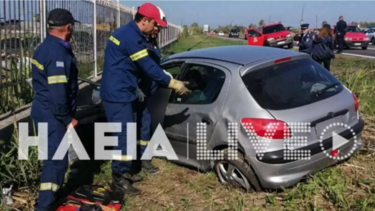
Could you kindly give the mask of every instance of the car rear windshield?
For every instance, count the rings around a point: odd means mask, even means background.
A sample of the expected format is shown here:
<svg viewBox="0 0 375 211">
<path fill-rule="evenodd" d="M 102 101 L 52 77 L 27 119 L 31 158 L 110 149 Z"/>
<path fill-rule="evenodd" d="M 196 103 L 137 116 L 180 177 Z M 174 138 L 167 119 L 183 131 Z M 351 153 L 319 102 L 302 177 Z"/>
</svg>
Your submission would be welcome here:
<svg viewBox="0 0 375 211">
<path fill-rule="evenodd" d="M 268 34 L 276 32 L 283 31 L 285 30 L 285 27 L 281 24 L 276 24 L 278 25 L 274 25 L 266 27 L 263 28 L 263 34 Z"/>
<path fill-rule="evenodd" d="M 361 31 L 358 27 L 354 26 L 350 26 L 346 28 L 346 32 L 361 32 Z"/>
<path fill-rule="evenodd" d="M 251 37 L 259 37 L 260 35 L 260 33 L 254 30 L 249 30 L 248 32 L 248 36 Z"/>
<path fill-rule="evenodd" d="M 289 109 L 306 105 L 325 99 L 337 94 L 343 90 L 342 84 L 340 84 L 336 87 L 330 88 L 323 92 L 324 88 L 336 83 L 341 83 L 332 74 L 317 63 L 310 59 L 304 59 L 302 60 L 296 60 L 267 67 L 250 72 L 244 75 L 242 79 L 248 90 L 260 106 L 265 109 L 274 110 L 280 110 Z"/>
<path fill-rule="evenodd" d="M 236 29 L 232 29 L 231 32 L 233 33 L 237 33 L 239 31 Z"/>
</svg>

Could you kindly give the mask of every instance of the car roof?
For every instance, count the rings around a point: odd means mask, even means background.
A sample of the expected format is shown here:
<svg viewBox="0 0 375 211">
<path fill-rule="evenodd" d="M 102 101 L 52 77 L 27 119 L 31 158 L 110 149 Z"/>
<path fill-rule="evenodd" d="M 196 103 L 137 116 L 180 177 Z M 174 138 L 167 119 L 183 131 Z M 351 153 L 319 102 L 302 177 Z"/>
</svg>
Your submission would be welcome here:
<svg viewBox="0 0 375 211">
<path fill-rule="evenodd" d="M 277 25 L 281 25 L 282 23 L 281 22 L 277 22 L 277 23 L 266 24 L 261 27 L 267 27 Z"/>
<path fill-rule="evenodd" d="M 233 63 L 240 65 L 246 65 L 251 63 L 255 64 L 270 60 L 287 57 L 300 56 L 303 54 L 296 51 L 288 50 L 279 48 L 259 46 L 243 45 L 233 45 L 229 46 L 223 46 L 206 48 L 188 51 L 183 52 L 171 55 L 165 61 L 172 59 L 186 59 L 190 58 L 199 59 L 204 59 L 220 61 L 224 62 Z"/>
</svg>

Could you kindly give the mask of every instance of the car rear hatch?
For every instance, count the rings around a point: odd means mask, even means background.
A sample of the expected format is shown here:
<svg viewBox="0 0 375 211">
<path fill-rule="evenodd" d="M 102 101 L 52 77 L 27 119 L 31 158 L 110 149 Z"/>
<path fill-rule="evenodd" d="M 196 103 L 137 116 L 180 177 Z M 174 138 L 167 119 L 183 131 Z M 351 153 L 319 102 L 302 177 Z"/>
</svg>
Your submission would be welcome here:
<svg viewBox="0 0 375 211">
<path fill-rule="evenodd" d="M 265 109 L 277 120 L 285 122 L 288 126 L 292 133 L 292 138 L 283 141 L 289 149 L 296 149 L 319 142 L 321 137 L 324 139 L 331 136 L 333 131 L 339 133 L 346 130 L 341 124 L 350 126 L 358 120 L 357 114 L 358 106 L 355 96 L 340 83 L 332 74 L 317 63 L 308 58 L 299 59 L 289 58 L 286 58 L 275 61 L 271 61 L 263 64 L 248 71 L 243 75 L 242 79 L 248 90 L 254 99 L 261 107 Z"/>
</svg>

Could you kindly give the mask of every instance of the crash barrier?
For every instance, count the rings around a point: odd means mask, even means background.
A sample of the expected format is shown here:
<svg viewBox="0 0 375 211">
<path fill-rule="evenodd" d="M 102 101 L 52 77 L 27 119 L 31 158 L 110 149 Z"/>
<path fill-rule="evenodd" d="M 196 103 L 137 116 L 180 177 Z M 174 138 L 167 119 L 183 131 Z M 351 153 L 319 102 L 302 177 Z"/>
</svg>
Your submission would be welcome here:
<svg viewBox="0 0 375 211">
<path fill-rule="evenodd" d="M 81 22 L 76 24 L 74 28 L 75 32 L 74 36 L 71 41 L 72 46 L 79 63 L 79 75 L 84 78 L 94 78 L 100 75 L 103 65 L 105 45 L 109 37 L 114 30 L 120 26 L 125 24 L 132 20 L 136 12 L 135 8 L 128 7 L 119 3 L 121 1 L 97 0 L 76 0 L 72 1 L 60 0 L 40 0 L 36 1 L 22 0 L 16 1 L 4 1 L 0 6 L 3 13 L 3 20 L 0 26 L 1 53 L 0 62 L 2 66 L 0 70 L 1 79 L 0 84 L 0 122 L 2 117 L 11 115 L 22 107 L 30 103 L 33 98 L 33 91 L 27 83 L 26 79 L 31 77 L 31 62 L 30 60 L 36 47 L 43 41 L 46 35 L 48 12 L 56 8 L 64 8 L 69 10 L 77 20 Z M 162 28 L 158 41 L 161 48 L 166 46 L 177 40 L 182 28 L 169 22 L 167 30 Z M 5 126 L 0 124 L 0 129 Z"/>
</svg>

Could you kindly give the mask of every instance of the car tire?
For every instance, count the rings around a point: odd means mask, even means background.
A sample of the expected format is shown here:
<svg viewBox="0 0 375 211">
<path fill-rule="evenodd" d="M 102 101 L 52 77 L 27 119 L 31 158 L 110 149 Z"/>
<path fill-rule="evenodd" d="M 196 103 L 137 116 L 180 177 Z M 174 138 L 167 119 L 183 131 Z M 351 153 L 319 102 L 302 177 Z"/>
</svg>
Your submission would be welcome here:
<svg viewBox="0 0 375 211">
<path fill-rule="evenodd" d="M 290 49 L 294 47 L 293 41 L 292 44 L 291 42 L 288 46 L 288 49 Z"/>
<path fill-rule="evenodd" d="M 363 49 L 361 50 L 367 50 L 368 47 L 366 46 L 361 48 Z"/>
<path fill-rule="evenodd" d="M 223 184 L 227 185 L 231 185 L 232 187 L 239 188 L 243 189 L 248 192 L 258 192 L 262 190 L 260 184 L 256 175 L 251 166 L 244 158 L 243 154 L 238 151 L 238 157 L 236 160 L 232 160 L 228 159 L 228 154 L 229 150 L 224 148 L 224 160 L 216 160 L 214 163 L 214 167 L 213 169 L 219 181 Z"/>
<path fill-rule="evenodd" d="M 374 36 L 371 40 L 371 44 L 374 45 L 375 45 L 374 41 L 375 42 Z"/>
</svg>

